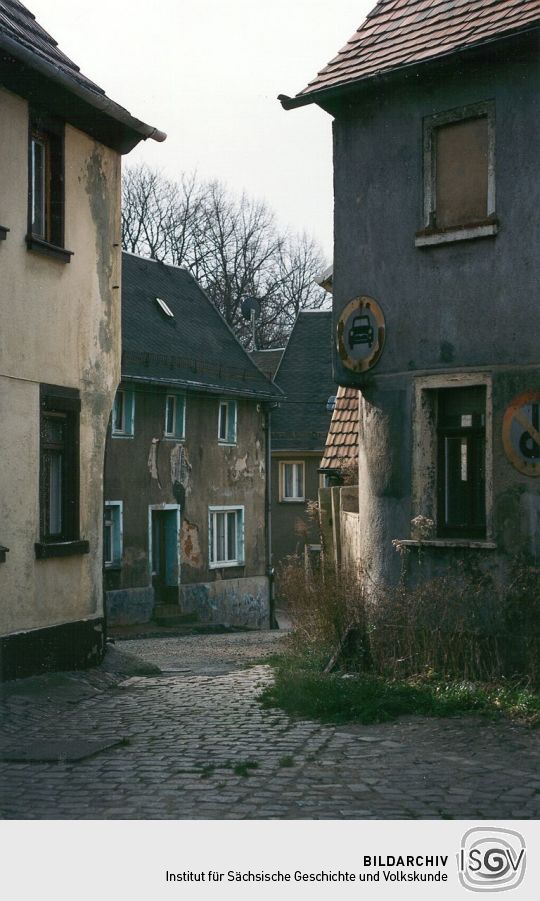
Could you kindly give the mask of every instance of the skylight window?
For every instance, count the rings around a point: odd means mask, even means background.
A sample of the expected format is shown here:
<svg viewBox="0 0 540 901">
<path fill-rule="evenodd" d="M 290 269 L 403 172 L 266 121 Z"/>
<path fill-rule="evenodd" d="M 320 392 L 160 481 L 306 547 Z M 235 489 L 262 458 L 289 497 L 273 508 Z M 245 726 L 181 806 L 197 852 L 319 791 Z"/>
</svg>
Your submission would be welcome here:
<svg viewBox="0 0 540 901">
<path fill-rule="evenodd" d="M 174 318 L 174 315 L 167 303 L 159 297 L 156 297 L 156 301 L 159 306 L 164 313 L 170 318 Z"/>
</svg>

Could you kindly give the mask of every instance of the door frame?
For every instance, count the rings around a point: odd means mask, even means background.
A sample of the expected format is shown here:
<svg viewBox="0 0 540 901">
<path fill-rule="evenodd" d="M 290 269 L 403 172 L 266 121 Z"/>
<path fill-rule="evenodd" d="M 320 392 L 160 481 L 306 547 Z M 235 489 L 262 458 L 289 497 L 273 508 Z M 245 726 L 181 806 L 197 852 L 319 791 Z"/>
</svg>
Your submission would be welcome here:
<svg viewBox="0 0 540 901">
<path fill-rule="evenodd" d="M 176 527 L 177 539 L 176 543 L 177 553 L 177 559 L 176 563 L 178 575 L 178 587 L 181 583 L 181 559 L 180 538 L 181 516 L 181 509 L 179 504 L 156 504 L 148 506 L 148 565 L 149 585 L 152 586 L 152 558 L 153 554 L 152 539 L 152 516 L 153 512 L 157 512 L 176 511 Z"/>
</svg>

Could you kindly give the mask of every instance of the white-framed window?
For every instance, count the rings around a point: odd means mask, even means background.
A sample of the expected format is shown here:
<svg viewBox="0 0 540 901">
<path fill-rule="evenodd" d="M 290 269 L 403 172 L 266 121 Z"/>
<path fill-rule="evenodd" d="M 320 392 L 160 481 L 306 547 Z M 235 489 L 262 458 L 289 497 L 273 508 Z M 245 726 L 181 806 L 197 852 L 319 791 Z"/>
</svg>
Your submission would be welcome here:
<svg viewBox="0 0 540 901">
<path fill-rule="evenodd" d="M 415 388 L 415 407 L 413 425 L 414 448 L 413 463 L 413 539 L 421 537 L 450 543 L 461 541 L 490 541 L 493 527 L 492 398 L 491 378 L 488 374 L 463 373 L 450 376 L 433 376 L 417 378 Z M 429 535 L 420 534 L 426 527 L 430 529 Z"/>
<path fill-rule="evenodd" d="M 166 396 L 165 411 L 164 436 L 168 438 L 181 439 L 185 438 L 185 397 L 182 395 L 171 394 Z"/>
<path fill-rule="evenodd" d="M 305 500 L 305 467 L 303 461 L 280 461 L 280 500 L 284 502 L 299 502 Z"/>
<path fill-rule="evenodd" d="M 439 113 L 424 119 L 424 229 L 416 235 L 416 246 L 497 234 L 495 214 L 495 109 L 493 100 Z"/>
<path fill-rule="evenodd" d="M 236 444 L 237 440 L 237 403 L 233 400 L 220 400 L 219 404 L 218 423 L 218 442 L 221 444 Z"/>
<path fill-rule="evenodd" d="M 113 406 L 112 423 L 112 437 L 134 437 L 134 431 L 135 396 L 133 391 L 122 388 L 117 390 Z"/>
<path fill-rule="evenodd" d="M 209 562 L 210 568 L 217 568 L 244 565 L 244 506 L 209 506 Z"/>
<path fill-rule="evenodd" d="M 121 566 L 123 549 L 123 501 L 105 501 L 104 508 L 103 554 L 105 567 Z"/>
</svg>

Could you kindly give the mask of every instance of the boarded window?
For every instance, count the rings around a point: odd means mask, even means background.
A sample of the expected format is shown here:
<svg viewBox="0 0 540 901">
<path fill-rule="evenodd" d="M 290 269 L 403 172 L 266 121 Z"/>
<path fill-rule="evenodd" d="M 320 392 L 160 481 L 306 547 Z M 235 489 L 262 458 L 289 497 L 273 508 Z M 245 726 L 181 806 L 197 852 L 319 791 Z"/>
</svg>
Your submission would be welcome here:
<svg viewBox="0 0 540 901">
<path fill-rule="evenodd" d="M 434 130 L 433 148 L 435 156 L 435 208 L 436 226 L 441 229 L 456 226 L 464 226 L 485 220 L 489 213 L 488 206 L 488 116 L 482 116 L 441 125 Z"/>
</svg>

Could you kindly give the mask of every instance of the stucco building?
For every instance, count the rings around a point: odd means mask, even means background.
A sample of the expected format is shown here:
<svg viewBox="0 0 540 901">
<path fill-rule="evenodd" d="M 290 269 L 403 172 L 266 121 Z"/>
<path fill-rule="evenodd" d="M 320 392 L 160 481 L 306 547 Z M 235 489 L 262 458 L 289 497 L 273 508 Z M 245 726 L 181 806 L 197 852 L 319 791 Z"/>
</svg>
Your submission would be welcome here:
<svg viewBox="0 0 540 901">
<path fill-rule="evenodd" d="M 304 556 L 306 552 L 318 555 L 320 550 L 320 538 L 317 512 L 318 492 L 320 481 L 319 466 L 331 417 L 332 405 L 337 389 L 332 377 L 331 324 L 333 314 L 329 311 L 304 311 L 299 313 L 274 378 L 275 383 L 286 396 L 272 415 L 272 537 L 273 561 L 276 566 L 288 556 Z"/>
<path fill-rule="evenodd" d="M 266 628 L 270 623 L 270 550 L 268 476 L 269 448 L 269 408 L 282 395 L 251 360 L 215 307 L 186 270 L 128 254 L 123 254 L 122 334 L 122 381 L 116 397 L 107 447 L 105 474 L 105 577 L 110 625 L 146 622 L 153 618 L 166 624 L 191 620 Z"/>
<path fill-rule="evenodd" d="M 0 532 L 0 669 L 3 676 L 23 675 L 43 669 L 83 666 L 99 658 L 103 646 L 102 540 L 102 473 L 107 425 L 120 373 L 120 158 L 142 139 L 165 136 L 134 118 L 83 75 L 17 0 L 0 0 L 0 132 L 3 152 L 0 180 L 0 422 L 0 506 L 3 514 Z"/>
<path fill-rule="evenodd" d="M 540 558 L 540 380 L 538 343 L 540 312 L 536 297 L 540 271 L 537 243 L 540 221 L 538 165 L 540 74 L 539 31 L 540 3 L 505 0 L 452 4 L 407 0 L 381 0 L 341 51 L 296 98 L 280 97 L 286 109 L 316 103 L 334 118 L 335 245 L 333 279 L 334 317 L 334 372 L 340 385 L 360 389 L 359 458 L 359 553 L 373 584 L 397 580 L 402 562 L 392 542 L 408 548 L 412 571 L 422 552 L 417 578 L 451 570 L 463 557 L 502 575 L 519 555 L 536 566 Z"/>
</svg>

